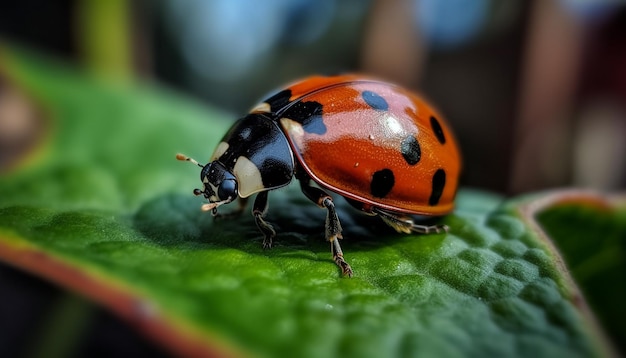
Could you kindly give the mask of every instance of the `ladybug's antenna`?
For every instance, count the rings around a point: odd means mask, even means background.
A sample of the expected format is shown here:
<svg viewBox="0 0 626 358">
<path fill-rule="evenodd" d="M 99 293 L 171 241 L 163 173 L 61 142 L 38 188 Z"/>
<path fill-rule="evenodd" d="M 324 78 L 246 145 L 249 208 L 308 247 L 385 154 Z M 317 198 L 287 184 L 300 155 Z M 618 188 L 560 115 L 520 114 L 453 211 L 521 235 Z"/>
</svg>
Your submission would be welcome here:
<svg viewBox="0 0 626 358">
<path fill-rule="evenodd" d="M 176 159 L 182 161 L 188 161 L 202 168 L 205 166 L 199 163 L 194 159 L 185 155 L 179 153 L 177 154 L 176 155 Z"/>
</svg>

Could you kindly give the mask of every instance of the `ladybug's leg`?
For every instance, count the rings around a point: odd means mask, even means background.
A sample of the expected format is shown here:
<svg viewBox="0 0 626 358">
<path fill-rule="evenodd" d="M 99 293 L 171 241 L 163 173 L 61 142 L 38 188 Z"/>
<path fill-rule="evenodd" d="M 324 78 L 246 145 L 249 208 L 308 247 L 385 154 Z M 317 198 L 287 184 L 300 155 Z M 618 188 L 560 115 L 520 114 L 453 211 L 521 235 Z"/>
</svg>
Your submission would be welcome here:
<svg viewBox="0 0 626 358">
<path fill-rule="evenodd" d="M 339 243 L 339 239 L 342 239 L 341 231 L 342 231 L 341 225 L 334 206 L 331 196 L 324 191 L 316 187 L 310 186 L 310 178 L 299 178 L 301 189 L 304 194 L 312 201 L 322 208 L 327 208 L 327 215 L 325 225 L 326 238 L 330 243 L 334 262 L 342 269 L 342 274 L 351 277 L 353 272 L 349 264 L 345 261 L 342 250 Z"/>
<path fill-rule="evenodd" d="M 272 244 L 272 239 L 277 235 L 271 224 L 267 223 L 263 218 L 263 217 L 267 211 L 268 205 L 268 191 L 264 191 L 257 194 L 253 207 L 252 213 L 255 219 L 256 225 L 264 235 L 263 246 L 266 249 L 271 248 Z"/>
<path fill-rule="evenodd" d="M 401 233 L 419 233 L 424 234 L 446 232 L 450 229 L 445 225 L 420 225 L 415 223 L 411 217 L 402 214 L 385 211 L 378 209 L 374 209 L 374 212 L 378 214 L 385 223 Z"/>
</svg>

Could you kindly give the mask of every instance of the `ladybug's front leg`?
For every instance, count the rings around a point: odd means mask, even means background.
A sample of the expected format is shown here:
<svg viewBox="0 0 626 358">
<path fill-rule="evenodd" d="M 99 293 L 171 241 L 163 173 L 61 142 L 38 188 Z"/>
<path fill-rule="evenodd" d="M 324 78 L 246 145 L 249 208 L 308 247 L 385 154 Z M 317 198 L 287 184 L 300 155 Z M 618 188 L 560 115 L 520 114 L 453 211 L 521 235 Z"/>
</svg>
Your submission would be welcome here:
<svg viewBox="0 0 626 358">
<path fill-rule="evenodd" d="M 264 235 L 263 246 L 264 250 L 265 249 L 271 248 L 273 238 L 277 235 L 271 224 L 267 223 L 263 218 L 263 217 L 267 211 L 268 205 L 268 191 L 264 191 L 257 194 L 253 207 L 252 213 L 255 219 L 256 225 Z"/>
<path fill-rule="evenodd" d="M 345 261 L 342 250 L 339 243 L 339 239 L 342 239 L 341 231 L 342 231 L 341 225 L 335 209 L 335 207 L 331 197 L 324 191 L 316 187 L 311 187 L 309 178 L 299 178 L 301 189 L 308 198 L 319 206 L 327 209 L 327 215 L 325 224 L 326 238 L 331 243 L 331 252 L 335 263 L 342 269 L 342 274 L 351 277 L 353 272 L 349 264 Z"/>
<path fill-rule="evenodd" d="M 218 213 L 214 214 L 214 219 L 218 220 L 219 219 L 229 219 L 234 218 L 240 216 L 247 206 L 248 198 L 242 198 L 240 197 L 237 201 L 238 204 L 236 209 L 232 211 L 225 213 Z"/>
</svg>

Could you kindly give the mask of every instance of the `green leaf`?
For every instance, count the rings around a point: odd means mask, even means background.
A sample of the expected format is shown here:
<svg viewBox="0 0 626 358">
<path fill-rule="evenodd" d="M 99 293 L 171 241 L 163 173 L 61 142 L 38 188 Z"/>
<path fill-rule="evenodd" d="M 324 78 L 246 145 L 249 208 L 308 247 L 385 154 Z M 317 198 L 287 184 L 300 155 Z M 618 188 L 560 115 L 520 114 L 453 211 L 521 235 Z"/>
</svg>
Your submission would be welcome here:
<svg viewBox="0 0 626 358">
<path fill-rule="evenodd" d="M 0 81 L 28 100 L 44 129 L 36 145 L 14 160 L 12 169 L 0 178 L 0 259 L 65 286 L 111 309 L 171 351 L 186 355 L 211 354 L 314 357 L 319 356 L 365 357 L 424 356 L 609 356 L 611 352 L 555 249 L 532 219 L 533 199 L 503 202 L 499 196 L 468 190 L 459 192 L 457 212 L 442 219 L 451 229 L 450 233 L 420 236 L 395 234 L 376 218 L 361 215 L 340 199 L 336 200 L 344 231 L 343 249 L 356 274 L 352 279 L 342 278 L 323 237 L 325 213 L 292 187 L 270 193 L 269 219 L 279 231 L 273 250 L 261 249 L 261 238 L 251 216 L 216 221 L 198 209 L 202 202 L 190 192 L 200 184 L 198 168 L 173 160 L 177 151 L 205 160 L 228 127 L 231 116 L 181 98 L 162 89 L 106 85 L 22 50 L 0 50 Z"/>
<path fill-rule="evenodd" d="M 538 219 L 561 251 L 572 273 L 604 327 L 622 351 L 626 348 L 626 306 L 622 303 L 626 301 L 626 197 L 622 197 L 617 203 L 618 209 L 614 209 L 615 204 L 600 202 L 592 202 L 585 205 L 556 205 L 540 213 Z"/>
</svg>

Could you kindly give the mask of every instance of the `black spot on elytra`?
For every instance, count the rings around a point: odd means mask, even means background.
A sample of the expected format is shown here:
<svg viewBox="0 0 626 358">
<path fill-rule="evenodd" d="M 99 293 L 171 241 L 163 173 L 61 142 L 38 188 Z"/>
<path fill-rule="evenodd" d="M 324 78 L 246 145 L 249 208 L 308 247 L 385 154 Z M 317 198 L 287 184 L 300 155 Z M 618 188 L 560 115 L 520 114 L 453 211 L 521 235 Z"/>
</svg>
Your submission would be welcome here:
<svg viewBox="0 0 626 358">
<path fill-rule="evenodd" d="M 384 111 L 389 109 L 387 101 L 384 98 L 377 94 L 371 91 L 364 91 L 363 93 L 362 91 L 362 96 L 365 101 L 368 105 L 374 109 Z"/>
<path fill-rule="evenodd" d="M 322 115 L 323 113 L 323 105 L 315 101 L 310 101 L 306 102 L 299 102 L 295 103 L 286 109 L 284 113 L 279 116 L 288 118 L 302 124 L 304 132 L 311 133 L 322 135 L 326 133 L 327 129 L 323 121 Z"/>
<path fill-rule="evenodd" d="M 438 120 L 433 116 L 431 116 L 430 119 L 431 126 L 434 133 L 437 139 L 441 144 L 445 144 L 446 140 L 441 126 Z"/>
<path fill-rule="evenodd" d="M 269 104 L 271 113 L 275 113 L 284 108 L 290 101 L 292 94 L 291 90 L 287 89 L 275 94 L 266 100 L 265 99 L 265 103 Z"/>
<path fill-rule="evenodd" d="M 382 169 L 382 170 L 375 172 L 373 176 L 370 188 L 371 190 L 371 194 L 375 197 L 382 198 L 386 196 L 391 190 L 395 184 L 395 180 L 393 172 L 389 169 Z"/>
<path fill-rule="evenodd" d="M 413 135 L 409 135 L 401 142 L 401 151 L 402 155 L 406 161 L 410 165 L 415 165 L 420 161 L 421 157 L 421 149 L 418 141 Z"/>
<path fill-rule="evenodd" d="M 444 189 L 446 180 L 446 172 L 442 169 L 438 169 L 435 173 L 432 180 L 432 188 L 431 195 L 429 199 L 429 206 L 433 206 L 437 205 L 440 199 Z"/>
</svg>

